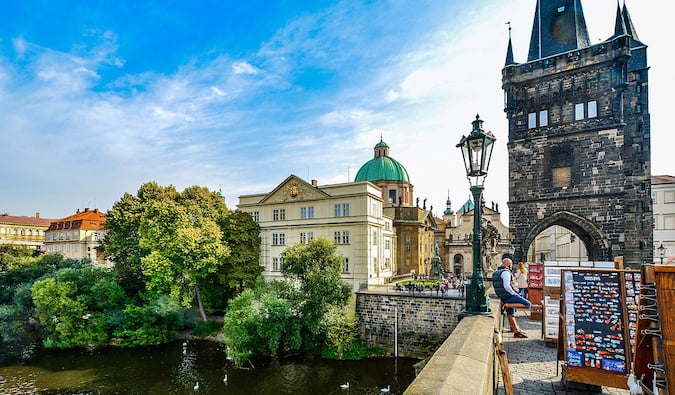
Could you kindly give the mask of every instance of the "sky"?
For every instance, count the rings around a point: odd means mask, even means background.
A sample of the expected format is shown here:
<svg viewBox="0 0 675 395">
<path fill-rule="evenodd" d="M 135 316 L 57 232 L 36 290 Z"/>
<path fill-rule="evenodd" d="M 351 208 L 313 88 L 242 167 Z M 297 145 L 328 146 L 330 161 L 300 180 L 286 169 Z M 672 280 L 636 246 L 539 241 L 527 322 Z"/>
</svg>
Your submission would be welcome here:
<svg viewBox="0 0 675 395">
<path fill-rule="evenodd" d="M 497 140 L 484 192 L 485 201 L 498 203 L 504 224 L 508 225 L 508 196 L 507 121 L 504 113 L 501 80 L 509 35 L 507 22 L 511 22 L 515 62 L 526 62 L 536 0 L 422 0 L 340 1 L 252 0 L 241 2 L 220 0 L 178 1 L 27 0 L 4 3 L 0 21 L 0 213 L 59 219 L 86 207 L 107 211 L 126 193 L 135 194 L 141 185 L 150 181 L 182 189 L 196 184 L 224 194 L 228 206 L 235 209 L 240 195 L 269 192 L 291 174 L 323 185 L 353 181 L 358 169 L 373 156 L 373 148 L 382 138 L 390 147 L 390 156 L 406 166 L 416 195 L 441 216 L 449 197 L 455 211 L 471 196 L 457 142 L 471 130 L 471 123 L 478 113 Z M 675 91 L 675 79 L 668 75 L 667 50 L 673 46 L 668 29 L 675 11 L 675 1 L 625 0 L 640 40 L 648 45 L 652 156 L 652 174 L 675 174 L 675 162 L 669 157 L 674 138 L 668 124 L 669 94 Z M 586 0 L 582 2 L 592 44 L 612 36 L 617 0 Z"/>
</svg>

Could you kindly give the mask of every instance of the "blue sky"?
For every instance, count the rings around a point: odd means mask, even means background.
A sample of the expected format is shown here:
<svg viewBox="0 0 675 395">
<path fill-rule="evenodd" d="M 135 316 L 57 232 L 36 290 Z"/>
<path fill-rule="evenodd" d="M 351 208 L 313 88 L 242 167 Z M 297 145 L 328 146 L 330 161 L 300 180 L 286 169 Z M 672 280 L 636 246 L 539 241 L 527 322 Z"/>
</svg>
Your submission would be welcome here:
<svg viewBox="0 0 675 395">
<path fill-rule="evenodd" d="M 470 196 L 457 143 L 469 130 L 477 112 L 498 140 L 486 186 L 486 200 L 499 203 L 507 223 L 508 169 L 501 75 L 508 37 L 506 22 L 511 21 L 516 62 L 525 62 L 534 11 L 535 0 L 255 1 L 26 1 L 4 4 L 0 19 L 0 212 L 60 219 L 85 206 L 107 210 L 126 192 L 135 194 L 139 186 L 149 180 L 181 189 L 194 184 L 222 190 L 228 206 L 235 208 L 239 195 L 269 191 L 292 173 L 306 180 L 317 179 L 320 185 L 351 181 L 362 164 L 372 158 L 374 145 L 382 138 L 390 145 L 390 154 L 407 168 L 417 196 L 441 214 L 449 193 L 455 210 Z M 668 94 L 675 91 L 673 79 L 668 77 L 670 38 L 658 35 L 668 28 L 668 15 L 675 14 L 673 2 L 626 0 L 639 36 L 649 47 L 653 174 L 675 174 L 668 148 L 674 141 L 667 123 Z M 589 32 L 594 43 L 612 36 L 617 0 L 587 0 L 583 2 Z"/>
</svg>

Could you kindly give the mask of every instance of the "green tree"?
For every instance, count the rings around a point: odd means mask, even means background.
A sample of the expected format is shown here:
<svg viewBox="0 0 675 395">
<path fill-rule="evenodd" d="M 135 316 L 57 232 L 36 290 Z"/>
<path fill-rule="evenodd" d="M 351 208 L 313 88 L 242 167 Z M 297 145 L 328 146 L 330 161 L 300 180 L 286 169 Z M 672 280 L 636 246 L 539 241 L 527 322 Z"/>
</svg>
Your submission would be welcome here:
<svg viewBox="0 0 675 395">
<path fill-rule="evenodd" d="M 335 243 L 324 238 L 317 238 L 305 244 L 299 244 L 289 247 L 283 252 L 284 264 L 282 271 L 285 277 L 299 285 L 292 295 L 292 299 L 303 301 L 299 305 L 304 329 L 309 332 L 304 338 L 307 348 L 315 348 L 318 342 L 323 341 L 324 336 L 322 322 L 325 314 L 333 307 L 341 307 L 345 306 L 352 292 L 351 287 L 341 279 L 343 257 L 338 251 Z"/>
<path fill-rule="evenodd" d="M 162 201 L 150 203 L 142 216 L 139 231 L 140 236 L 139 245 L 150 252 L 147 256 L 141 258 L 143 273 L 147 277 L 146 286 L 151 299 L 164 294 L 183 306 L 188 307 L 195 301 L 203 320 L 207 320 L 200 294 L 200 283 L 206 281 L 224 262 L 229 255 L 229 247 L 222 239 L 222 233 L 212 214 L 207 214 L 210 198 L 217 194 L 196 193 L 194 189 L 190 189 L 191 199 L 182 199 L 183 204 L 175 201 Z M 226 210 L 223 201 L 221 209 Z"/>
</svg>

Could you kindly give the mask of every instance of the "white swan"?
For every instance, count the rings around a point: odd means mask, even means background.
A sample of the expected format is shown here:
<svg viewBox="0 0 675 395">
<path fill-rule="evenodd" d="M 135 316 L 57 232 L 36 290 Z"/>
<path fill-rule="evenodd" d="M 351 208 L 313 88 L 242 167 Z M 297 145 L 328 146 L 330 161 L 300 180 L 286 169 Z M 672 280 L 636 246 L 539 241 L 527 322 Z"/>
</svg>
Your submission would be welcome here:
<svg viewBox="0 0 675 395">
<path fill-rule="evenodd" d="M 387 386 L 387 387 L 380 389 L 381 393 L 385 394 L 390 392 L 390 385 Z"/>
<path fill-rule="evenodd" d="M 350 383 L 348 382 L 344 383 L 346 384 L 342 384 L 341 383 L 340 388 L 344 390 L 345 389 L 349 389 L 350 385 Z"/>
<path fill-rule="evenodd" d="M 197 382 L 193 388 L 194 391 L 198 391 L 199 389 L 199 383 Z"/>
<path fill-rule="evenodd" d="M 228 381 L 228 376 L 229 375 L 225 374 L 223 380 L 224 383 L 227 383 Z"/>
</svg>

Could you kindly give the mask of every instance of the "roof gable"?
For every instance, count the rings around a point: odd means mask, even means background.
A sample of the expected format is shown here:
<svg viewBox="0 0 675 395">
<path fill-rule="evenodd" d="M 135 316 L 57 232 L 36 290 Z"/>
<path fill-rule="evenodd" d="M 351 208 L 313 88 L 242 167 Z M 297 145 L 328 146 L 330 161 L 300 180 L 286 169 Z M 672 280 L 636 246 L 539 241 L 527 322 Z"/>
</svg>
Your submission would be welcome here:
<svg viewBox="0 0 675 395">
<path fill-rule="evenodd" d="M 273 190 L 262 199 L 259 203 L 286 203 L 296 201 L 324 199 L 331 196 L 317 187 L 311 184 L 294 175 L 290 175 Z"/>
</svg>

